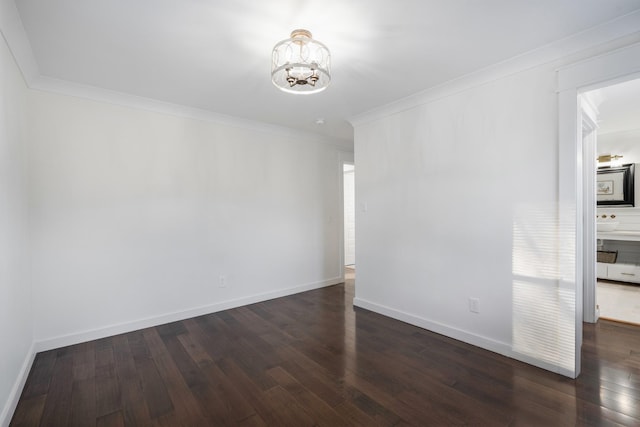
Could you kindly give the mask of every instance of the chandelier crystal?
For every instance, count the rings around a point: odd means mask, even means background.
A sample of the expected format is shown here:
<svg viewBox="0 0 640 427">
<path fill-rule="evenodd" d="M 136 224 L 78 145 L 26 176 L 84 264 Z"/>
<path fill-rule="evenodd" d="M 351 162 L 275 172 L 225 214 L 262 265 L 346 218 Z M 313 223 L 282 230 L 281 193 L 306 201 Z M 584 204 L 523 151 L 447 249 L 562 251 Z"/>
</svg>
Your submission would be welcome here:
<svg viewBox="0 0 640 427">
<path fill-rule="evenodd" d="M 312 39 L 312 34 L 308 30 L 298 29 L 291 32 L 291 37 L 276 44 L 272 54 L 272 81 L 276 87 L 286 92 L 298 94 L 308 94 L 317 93 L 325 89 L 331 81 L 330 66 L 330 52 L 324 44 Z"/>
</svg>

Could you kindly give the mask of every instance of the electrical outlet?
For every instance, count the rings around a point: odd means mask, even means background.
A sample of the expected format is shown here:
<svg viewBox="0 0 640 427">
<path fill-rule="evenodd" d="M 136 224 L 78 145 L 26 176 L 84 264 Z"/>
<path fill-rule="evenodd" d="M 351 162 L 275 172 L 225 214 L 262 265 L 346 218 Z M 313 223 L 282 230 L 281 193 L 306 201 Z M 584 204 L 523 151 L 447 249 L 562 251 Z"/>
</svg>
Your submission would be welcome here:
<svg viewBox="0 0 640 427">
<path fill-rule="evenodd" d="M 469 311 L 473 313 L 479 313 L 479 302 L 480 304 L 479 298 L 474 298 L 470 297 L 468 301 L 469 305 Z"/>
<path fill-rule="evenodd" d="M 227 286 L 227 276 L 225 275 L 220 275 L 219 278 L 219 287 L 222 288 L 226 288 Z"/>
</svg>

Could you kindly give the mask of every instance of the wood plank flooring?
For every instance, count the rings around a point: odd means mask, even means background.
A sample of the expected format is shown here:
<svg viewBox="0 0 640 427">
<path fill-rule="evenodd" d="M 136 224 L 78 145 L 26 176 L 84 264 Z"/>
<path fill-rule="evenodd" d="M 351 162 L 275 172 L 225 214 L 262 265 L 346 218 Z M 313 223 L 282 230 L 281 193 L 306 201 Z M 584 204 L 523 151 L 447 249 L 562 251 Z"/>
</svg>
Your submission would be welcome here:
<svg viewBox="0 0 640 427">
<path fill-rule="evenodd" d="M 344 284 L 37 354 L 12 422 L 11 426 L 400 426 L 405 425 L 428 426 L 470 425 L 477 426 L 543 426 L 640 425 L 640 328 L 603 321 L 596 325 L 585 325 L 582 375 L 574 381 L 374 313 L 352 308 L 353 280 Z"/>
</svg>

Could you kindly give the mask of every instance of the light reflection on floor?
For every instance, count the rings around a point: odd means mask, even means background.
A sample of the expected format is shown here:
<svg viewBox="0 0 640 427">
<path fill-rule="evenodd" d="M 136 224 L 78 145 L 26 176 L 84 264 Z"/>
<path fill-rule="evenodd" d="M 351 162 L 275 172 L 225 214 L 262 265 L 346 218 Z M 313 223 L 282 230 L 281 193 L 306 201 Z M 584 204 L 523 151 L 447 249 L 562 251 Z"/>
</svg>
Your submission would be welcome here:
<svg viewBox="0 0 640 427">
<path fill-rule="evenodd" d="M 353 299 L 355 292 L 355 265 L 345 266 L 344 272 L 345 274 L 345 305 L 346 305 L 352 308 L 345 311 L 345 331 L 344 336 L 345 348 L 345 374 L 348 372 L 354 372 L 357 370 L 356 325 L 355 313 L 353 309 Z"/>
</svg>

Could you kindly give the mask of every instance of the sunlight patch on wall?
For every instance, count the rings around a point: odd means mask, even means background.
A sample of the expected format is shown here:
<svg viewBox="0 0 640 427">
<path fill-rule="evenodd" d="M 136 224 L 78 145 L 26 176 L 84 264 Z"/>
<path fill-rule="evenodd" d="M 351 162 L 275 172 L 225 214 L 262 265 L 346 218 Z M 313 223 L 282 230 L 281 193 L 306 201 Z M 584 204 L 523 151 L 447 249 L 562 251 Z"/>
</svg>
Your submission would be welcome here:
<svg viewBox="0 0 640 427">
<path fill-rule="evenodd" d="M 514 351 L 551 365 L 572 371 L 575 363 L 575 290 L 572 281 L 562 280 L 561 263 L 567 255 L 562 249 L 564 240 L 559 226 L 557 206 L 542 207 L 538 206 L 521 206 L 514 214 L 512 263 L 513 283 L 513 316 L 512 343 Z"/>
</svg>

